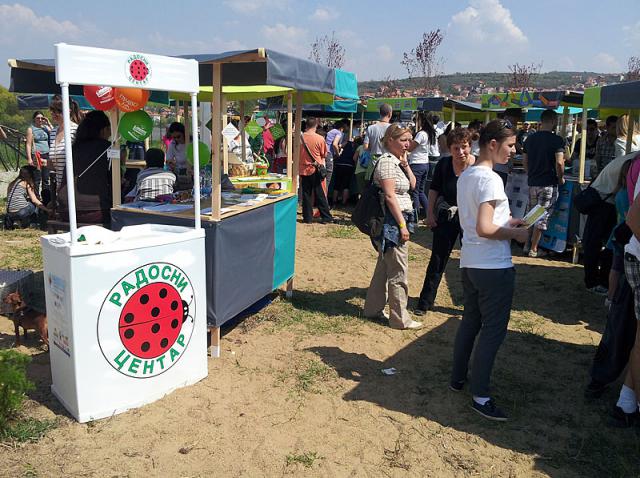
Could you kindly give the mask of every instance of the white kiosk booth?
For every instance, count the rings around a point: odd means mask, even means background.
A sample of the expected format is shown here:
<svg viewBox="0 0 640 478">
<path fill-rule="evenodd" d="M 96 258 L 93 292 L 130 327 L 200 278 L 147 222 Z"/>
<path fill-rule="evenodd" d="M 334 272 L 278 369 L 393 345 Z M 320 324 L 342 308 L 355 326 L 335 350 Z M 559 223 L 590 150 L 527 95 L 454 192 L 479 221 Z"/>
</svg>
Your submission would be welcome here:
<svg viewBox="0 0 640 478">
<path fill-rule="evenodd" d="M 75 187 L 68 187 L 70 233 L 42 236 L 41 243 L 43 248 L 45 289 L 49 326 L 52 392 L 78 421 L 84 422 L 109 416 L 152 402 L 178 388 L 197 382 L 207 376 L 207 341 L 204 232 L 200 226 L 200 217 L 196 212 L 194 228 L 145 224 L 123 228 L 119 233 L 96 226 L 77 228 L 75 205 Z M 69 85 L 99 85 L 185 92 L 191 95 L 194 144 L 198 141 L 196 96 L 199 90 L 197 61 L 130 52 L 56 44 L 56 80 L 62 89 L 67 178 L 74 178 L 69 121 Z M 144 79 L 130 73 L 132 59 L 145 63 Z M 194 148 L 194 172 L 195 190 L 199 191 L 198 148 Z M 195 194 L 195 211 L 200 211 L 199 196 Z"/>
</svg>

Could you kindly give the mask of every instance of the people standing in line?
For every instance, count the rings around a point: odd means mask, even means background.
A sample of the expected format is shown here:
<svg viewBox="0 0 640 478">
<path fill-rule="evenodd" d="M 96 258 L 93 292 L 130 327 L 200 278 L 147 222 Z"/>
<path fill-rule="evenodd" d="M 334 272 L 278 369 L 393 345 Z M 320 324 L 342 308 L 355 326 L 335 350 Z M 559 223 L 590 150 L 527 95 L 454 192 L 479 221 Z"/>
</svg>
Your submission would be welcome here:
<svg viewBox="0 0 640 478">
<path fill-rule="evenodd" d="M 558 116 L 555 111 L 548 109 L 541 114 L 541 124 L 539 130 L 528 138 L 524 148 L 523 163 L 527 178 L 529 189 L 529 210 L 538 205 L 544 208 L 546 212 L 542 218 L 533 226 L 530 245 L 528 252 L 529 257 L 541 257 L 544 253 L 538 250 L 538 246 L 543 233 L 548 227 L 548 220 L 558 197 L 558 186 L 564 184 L 565 140 L 554 133 L 558 123 Z"/>
<path fill-rule="evenodd" d="M 49 159 L 51 163 L 49 167 L 50 187 L 50 200 L 52 204 L 52 210 L 56 209 L 58 193 L 66 166 L 66 153 L 64 137 L 63 105 L 61 95 L 55 95 L 50 102 L 49 108 L 52 120 L 55 127 L 50 131 L 49 138 Z M 70 117 L 70 134 L 72 144 L 75 140 L 75 136 L 78 125 L 74 120 L 74 115 Z M 75 116 L 75 120 L 79 119 Z"/>
<path fill-rule="evenodd" d="M 457 184 L 457 196 L 458 210 L 463 237 L 460 263 L 464 295 L 464 313 L 454 341 L 453 362 L 450 389 L 457 392 L 462 390 L 467 379 L 468 365 L 475 344 L 475 351 L 471 371 L 472 409 L 490 420 L 505 421 L 508 417 L 496 406 L 489 389 L 491 373 L 497 352 L 506 335 L 510 314 L 515 284 L 515 270 L 512 263 L 510 241 L 526 242 L 528 230 L 519 226 L 523 220 L 511 218 L 508 200 L 500 177 L 492 169 L 497 164 L 506 164 L 515 150 L 515 134 L 509 122 L 495 119 L 487 124 L 480 135 L 480 153 L 474 167 L 468 168 L 461 174 Z"/>
<path fill-rule="evenodd" d="M 318 119 L 314 117 L 310 117 L 306 121 L 304 134 L 302 134 L 302 144 L 300 148 L 299 165 L 299 174 L 301 178 L 302 202 L 302 207 L 303 223 L 311 223 L 313 218 L 313 200 L 315 195 L 316 202 L 321 218 L 321 223 L 329 223 L 334 221 L 329 209 L 326 193 L 323 187 L 323 179 L 318 169 L 318 166 L 324 166 L 327 153 L 327 146 L 324 138 L 315 132 L 319 123 Z"/>
<path fill-rule="evenodd" d="M 48 204 L 50 197 L 50 188 L 49 171 L 47 162 L 49 155 L 49 136 L 52 126 L 47 117 L 40 111 L 36 111 L 32 117 L 33 121 L 26 134 L 26 152 L 28 165 L 35 167 L 34 174 L 34 179 L 35 191 L 39 196 L 44 204 Z"/>
<path fill-rule="evenodd" d="M 60 215 L 63 220 L 68 220 L 68 206 L 66 189 L 70 183 L 75 186 L 76 198 L 76 217 L 78 222 L 109 226 L 111 221 L 110 210 L 112 206 L 112 178 L 107 151 L 111 146 L 111 127 L 109 119 L 104 112 L 95 110 L 87 113 L 77 129 L 73 146 L 73 154 L 74 180 L 70 182 L 65 170 L 62 176 L 59 199 L 60 207 Z"/>
<path fill-rule="evenodd" d="M 637 422 L 639 414 L 640 380 L 640 323 L 636 329 L 635 343 L 630 354 L 625 379 L 614 411 L 613 418 L 624 426 L 630 426 Z M 638 194 L 640 190 L 640 181 L 637 181 L 634 188 L 634 199 L 626 218 L 626 222 L 633 234 L 629 242 L 624 248 L 624 269 L 626 278 L 634 293 L 634 308 L 636 320 L 640 320 L 640 198 Z"/>
<path fill-rule="evenodd" d="M 370 179 L 373 169 L 379 157 L 385 152 L 382 140 L 390 123 L 393 111 L 391 105 L 385 103 L 380 106 L 379 110 L 380 118 L 377 122 L 367 127 L 363 143 L 365 151 L 368 151 L 371 157 L 365 176 L 365 182 Z"/>
<path fill-rule="evenodd" d="M 590 211 L 587 217 L 582 237 L 584 272 L 584 280 L 587 290 L 599 295 L 606 296 L 610 287 L 609 276 L 612 265 L 612 251 L 605 247 L 616 224 L 615 194 L 619 175 L 625 160 L 634 158 L 635 153 L 632 154 L 616 158 L 607 164 L 590 186 L 598 192 L 602 200 L 599 204 Z"/>
<path fill-rule="evenodd" d="M 396 123 L 388 127 L 382 140 L 386 152 L 380 156 L 373 173 L 373 183 L 381 188 L 384 198 L 385 215 L 383 231 L 380 237 L 373 240 L 378 256 L 374 273 L 367 291 L 364 308 L 364 315 L 369 318 L 388 320 L 390 327 L 397 329 L 414 329 L 422 327 L 422 323 L 412 320 L 407 310 L 408 292 L 408 242 L 415 225 L 415 218 L 409 190 L 415 187 L 416 180 L 408 163 L 407 154 L 412 138 L 411 132 Z M 385 315 L 384 308 L 388 302 L 390 315 Z"/>
<path fill-rule="evenodd" d="M 606 117 L 605 126 L 605 133 L 601 135 L 597 143 L 595 159 L 596 165 L 596 169 L 598 173 L 603 170 L 604 167 L 616 157 L 617 122 L 618 117 L 614 115 Z"/>
<path fill-rule="evenodd" d="M 619 117 L 616 123 L 615 157 L 623 156 L 627 154 L 626 150 L 629 132 L 629 116 L 625 114 Z M 640 150 L 640 125 L 635 121 L 632 135 L 631 148 L 629 152 L 632 152 Z"/>
<path fill-rule="evenodd" d="M 426 192 L 426 186 L 428 178 L 429 168 L 429 159 L 430 145 L 437 141 L 436 132 L 434 126 L 431 122 L 429 116 L 421 112 L 420 114 L 421 130 L 417 132 L 409 147 L 409 163 L 412 171 L 416 179 L 416 187 L 411 191 L 411 195 L 414 209 L 419 219 L 419 212 L 421 207 L 423 208 L 426 216 L 428 209 L 428 200 Z"/>
<path fill-rule="evenodd" d="M 327 191 L 330 187 L 334 169 L 334 159 L 338 159 L 342 152 L 343 134 L 347 124 L 343 120 L 339 120 L 334 123 L 333 127 L 326 135 L 325 139 L 327 146 L 326 166 L 327 172 L 326 181 Z"/>
<path fill-rule="evenodd" d="M 438 288 L 451 253 L 456 241 L 462 234 L 457 209 L 457 184 L 459 176 L 469 167 L 475 163 L 475 158 L 471 153 L 472 132 L 467 129 L 456 128 L 447 135 L 448 149 L 453 153 L 451 157 L 441 158 L 435 168 L 429 192 L 427 224 L 433 231 L 433 242 L 431 255 L 417 307 L 414 311 L 415 315 L 421 316 L 433 308 Z"/>
</svg>

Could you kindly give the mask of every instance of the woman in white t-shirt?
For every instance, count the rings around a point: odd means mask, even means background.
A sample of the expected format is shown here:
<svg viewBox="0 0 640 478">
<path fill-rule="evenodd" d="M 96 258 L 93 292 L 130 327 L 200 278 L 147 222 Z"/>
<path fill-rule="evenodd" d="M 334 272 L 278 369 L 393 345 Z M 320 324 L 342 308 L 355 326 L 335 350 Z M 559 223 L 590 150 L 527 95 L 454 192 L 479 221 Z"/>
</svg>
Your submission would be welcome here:
<svg viewBox="0 0 640 478">
<path fill-rule="evenodd" d="M 458 213 L 463 234 L 460 265 L 462 272 L 464 299 L 463 317 L 457 332 L 454 345 L 454 361 L 450 386 L 452 391 L 461 391 L 467 378 L 469 360 L 477 338 L 471 375 L 472 408 L 486 418 L 499 421 L 507 420 L 506 415 L 496 406 L 489 393 L 490 377 L 495 357 L 507 331 L 515 283 L 515 270 L 512 264 L 510 242 L 513 239 L 524 244 L 528 236 L 527 228 L 519 227 L 524 221 L 511 218 L 508 200 L 500 176 L 492 170 L 495 165 L 507 163 L 515 150 L 516 135 L 504 120 L 496 120 L 487 124 L 479 137 L 480 153 L 474 167 L 467 168 L 460 176 L 457 185 Z"/>
<path fill-rule="evenodd" d="M 428 210 L 428 198 L 426 192 L 426 187 L 429 169 L 429 162 L 430 146 L 436 142 L 436 131 L 428 115 L 420 111 L 421 130 L 417 132 L 409 147 L 410 154 L 408 158 L 409 164 L 413 173 L 416 178 L 416 188 L 410 192 L 414 209 L 419 218 L 420 206 L 424 209 L 425 217 Z"/>
</svg>

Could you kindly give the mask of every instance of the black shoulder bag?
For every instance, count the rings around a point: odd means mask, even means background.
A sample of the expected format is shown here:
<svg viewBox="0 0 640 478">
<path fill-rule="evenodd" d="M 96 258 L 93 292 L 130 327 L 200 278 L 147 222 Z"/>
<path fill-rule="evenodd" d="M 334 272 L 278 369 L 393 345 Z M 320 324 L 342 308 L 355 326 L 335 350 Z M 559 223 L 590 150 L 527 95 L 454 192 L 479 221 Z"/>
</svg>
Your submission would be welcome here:
<svg viewBox="0 0 640 478">
<path fill-rule="evenodd" d="M 375 170 L 380 162 L 377 161 L 372 171 L 370 179 L 353 211 L 351 218 L 352 223 L 362 232 L 372 238 L 376 238 L 380 236 L 384 222 L 385 215 L 384 202 L 382 195 L 382 190 L 373 182 Z"/>
<path fill-rule="evenodd" d="M 322 179 L 325 179 L 327 176 L 327 171 L 326 166 L 321 164 L 314 160 L 313 165 L 316 169 Z M 302 143 L 307 153 L 312 160 L 313 160 L 313 156 L 310 151 L 304 140 L 303 134 L 302 133 L 300 134 Z"/>
</svg>

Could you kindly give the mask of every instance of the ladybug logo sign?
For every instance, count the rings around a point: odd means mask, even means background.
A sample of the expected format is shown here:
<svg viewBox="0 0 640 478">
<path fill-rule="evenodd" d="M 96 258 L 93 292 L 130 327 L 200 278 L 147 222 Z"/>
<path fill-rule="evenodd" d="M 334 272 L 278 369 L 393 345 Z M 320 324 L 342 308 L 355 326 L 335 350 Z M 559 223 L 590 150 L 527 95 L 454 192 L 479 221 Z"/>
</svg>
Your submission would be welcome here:
<svg viewBox="0 0 640 478">
<path fill-rule="evenodd" d="M 125 375 L 136 378 L 151 378 L 168 370 L 178 361 L 187 348 L 194 328 L 195 306 L 195 297 L 191 282 L 185 272 L 176 266 L 168 263 L 151 263 L 133 270 L 118 281 L 106 296 L 99 313 L 97 329 L 99 347 L 107 362 L 116 370 Z"/>
<path fill-rule="evenodd" d="M 151 67 L 149 61 L 144 55 L 138 54 L 132 54 L 127 59 L 125 66 L 125 73 L 129 82 L 137 86 L 143 86 L 147 84 L 151 75 Z"/>
</svg>

